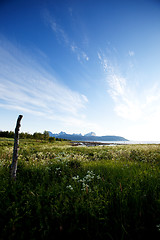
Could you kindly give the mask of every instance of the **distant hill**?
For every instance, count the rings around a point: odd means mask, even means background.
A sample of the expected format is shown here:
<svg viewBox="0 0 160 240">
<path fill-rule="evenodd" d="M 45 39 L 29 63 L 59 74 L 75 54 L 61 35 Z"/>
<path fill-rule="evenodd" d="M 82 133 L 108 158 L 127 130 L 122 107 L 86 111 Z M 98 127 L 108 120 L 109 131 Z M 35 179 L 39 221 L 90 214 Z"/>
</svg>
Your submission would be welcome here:
<svg viewBox="0 0 160 240">
<path fill-rule="evenodd" d="M 91 133 L 88 133 L 84 135 L 86 137 L 95 136 L 97 135 L 93 132 L 89 132 Z"/>
<path fill-rule="evenodd" d="M 75 141 L 128 141 L 128 140 L 120 136 L 95 136 L 97 135 L 93 132 L 91 132 L 89 133 L 84 135 L 84 136 L 81 134 L 68 134 L 64 132 L 61 132 L 57 134 L 51 133 L 53 132 L 47 131 L 49 132 L 49 136 L 52 137 L 65 139 Z"/>
</svg>

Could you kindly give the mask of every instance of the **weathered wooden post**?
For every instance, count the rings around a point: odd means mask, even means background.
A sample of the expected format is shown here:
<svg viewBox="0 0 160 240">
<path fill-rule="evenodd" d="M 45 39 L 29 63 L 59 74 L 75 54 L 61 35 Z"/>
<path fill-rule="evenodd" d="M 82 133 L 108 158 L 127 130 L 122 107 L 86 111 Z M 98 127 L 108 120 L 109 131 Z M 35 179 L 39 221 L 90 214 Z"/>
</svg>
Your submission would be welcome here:
<svg viewBox="0 0 160 240">
<path fill-rule="evenodd" d="M 14 180 L 16 180 L 17 162 L 18 164 L 18 155 L 19 139 L 19 135 L 20 125 L 21 127 L 20 123 L 23 116 L 24 115 L 19 115 L 18 119 L 17 120 L 16 129 L 15 127 L 14 142 L 13 157 L 11 167 L 11 178 Z"/>
</svg>

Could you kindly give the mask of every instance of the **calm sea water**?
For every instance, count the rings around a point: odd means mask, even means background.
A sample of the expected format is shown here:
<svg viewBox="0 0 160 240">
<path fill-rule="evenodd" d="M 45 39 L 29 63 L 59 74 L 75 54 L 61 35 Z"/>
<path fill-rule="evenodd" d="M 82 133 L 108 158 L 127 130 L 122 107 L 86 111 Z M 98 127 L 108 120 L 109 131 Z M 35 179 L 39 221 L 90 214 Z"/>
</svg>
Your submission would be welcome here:
<svg viewBox="0 0 160 240">
<path fill-rule="evenodd" d="M 105 143 L 109 143 L 114 145 L 119 144 L 129 145 L 130 144 L 160 144 L 160 141 L 96 141 L 98 142 Z"/>
</svg>

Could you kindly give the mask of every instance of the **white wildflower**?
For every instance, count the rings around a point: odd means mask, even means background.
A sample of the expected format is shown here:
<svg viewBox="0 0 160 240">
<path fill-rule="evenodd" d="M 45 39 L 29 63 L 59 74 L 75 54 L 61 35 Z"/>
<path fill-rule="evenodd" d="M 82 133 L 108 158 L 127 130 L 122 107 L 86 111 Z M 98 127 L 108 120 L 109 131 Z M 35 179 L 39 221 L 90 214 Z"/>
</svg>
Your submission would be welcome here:
<svg viewBox="0 0 160 240">
<path fill-rule="evenodd" d="M 100 175 L 97 175 L 97 179 L 100 180 L 101 179 Z"/>
<path fill-rule="evenodd" d="M 70 185 L 69 185 L 67 186 L 66 187 L 66 188 L 72 191 L 73 189 L 74 188 Z"/>
<path fill-rule="evenodd" d="M 79 175 L 72 177 L 73 180 L 78 181 L 79 181 Z"/>
<path fill-rule="evenodd" d="M 158 231 L 160 231 L 160 224 L 159 224 L 157 225 L 156 226 Z"/>
</svg>

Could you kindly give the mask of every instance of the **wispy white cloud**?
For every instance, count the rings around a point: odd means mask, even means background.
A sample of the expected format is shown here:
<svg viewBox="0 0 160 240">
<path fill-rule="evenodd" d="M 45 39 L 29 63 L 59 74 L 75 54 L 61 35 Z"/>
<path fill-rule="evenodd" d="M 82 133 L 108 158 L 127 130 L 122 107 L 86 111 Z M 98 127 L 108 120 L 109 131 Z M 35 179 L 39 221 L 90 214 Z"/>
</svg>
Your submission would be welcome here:
<svg viewBox="0 0 160 240">
<path fill-rule="evenodd" d="M 39 116 L 43 116 L 47 118 L 58 120 L 64 122 L 69 122 L 71 118 L 77 121 L 83 121 L 84 115 L 84 111 L 88 100 L 86 96 L 77 92 L 73 91 L 66 86 L 60 82 L 35 60 L 17 48 L 5 39 L 0 40 L 0 107 L 7 109 L 17 109 L 17 110 L 33 114 Z"/>
<path fill-rule="evenodd" d="M 58 41 L 62 41 L 63 42 L 67 45 L 69 44 L 69 39 L 67 35 L 61 26 L 57 24 L 55 20 L 48 15 L 48 20 L 51 28 L 56 35 L 56 36 L 58 40 Z"/>
<path fill-rule="evenodd" d="M 82 59 L 84 61 L 89 61 L 89 58 L 87 54 L 83 51 L 74 43 L 73 42 L 70 46 L 71 51 L 75 54 L 76 54 L 78 61 L 82 63 Z"/>
<path fill-rule="evenodd" d="M 113 66 L 109 60 L 103 53 L 99 52 L 98 53 L 98 57 L 100 62 L 103 67 L 108 86 L 108 92 L 114 101 L 115 105 L 114 109 L 117 114 L 118 115 L 126 119 L 133 120 L 133 121 L 142 120 L 150 122 L 151 117 L 149 116 L 153 115 L 157 117 L 158 113 L 160 116 L 160 106 L 159 108 L 160 102 L 160 88 L 159 84 L 155 83 L 153 83 L 151 88 L 149 89 L 144 86 L 140 91 L 139 91 L 132 86 L 131 85 L 126 77 L 122 76 L 115 66 Z"/>
<path fill-rule="evenodd" d="M 70 46 L 72 52 L 75 53 L 76 52 L 78 47 L 77 47 L 75 43 L 72 43 Z"/>
<path fill-rule="evenodd" d="M 64 43 L 71 51 L 72 52 L 76 55 L 78 61 L 82 63 L 82 62 L 87 61 L 89 61 L 89 58 L 86 52 L 79 47 L 77 45 L 68 35 L 64 29 L 60 26 L 52 16 L 48 10 L 47 9 L 44 13 L 44 16 L 45 20 L 52 30 L 56 36 L 58 41 Z M 71 7 L 70 9 L 69 7 L 69 11 L 72 11 Z"/>
<path fill-rule="evenodd" d="M 132 57 L 135 55 L 135 52 L 131 50 L 128 52 L 128 54 L 131 58 Z"/>
<path fill-rule="evenodd" d="M 84 60 L 85 59 L 87 61 L 89 61 L 89 58 L 85 52 L 82 52 L 82 56 Z"/>
</svg>

